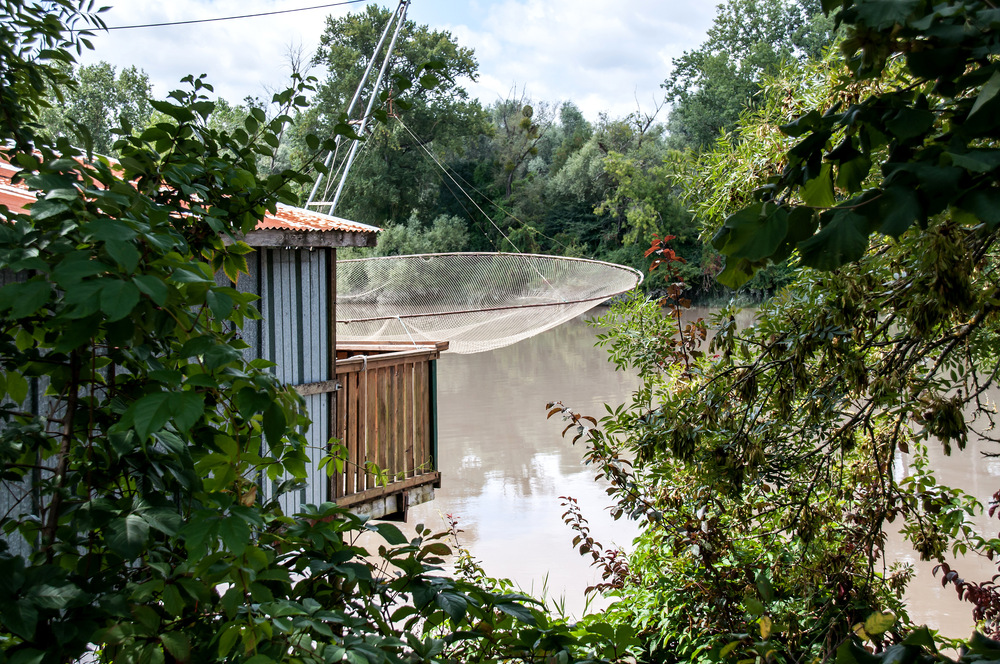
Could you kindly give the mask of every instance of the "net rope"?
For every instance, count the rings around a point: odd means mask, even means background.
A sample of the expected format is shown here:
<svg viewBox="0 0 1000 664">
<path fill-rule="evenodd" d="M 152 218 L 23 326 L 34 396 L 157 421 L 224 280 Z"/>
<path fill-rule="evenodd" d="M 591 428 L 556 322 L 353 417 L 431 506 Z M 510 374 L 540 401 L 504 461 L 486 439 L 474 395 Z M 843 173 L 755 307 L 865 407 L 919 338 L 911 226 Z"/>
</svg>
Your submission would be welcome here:
<svg viewBox="0 0 1000 664">
<path fill-rule="evenodd" d="M 422 343 L 448 341 L 451 353 L 475 353 L 506 346 L 557 326 L 622 293 L 631 290 L 641 282 L 643 274 L 631 268 L 595 260 L 519 253 L 445 253 L 344 260 L 337 263 L 337 343 L 364 342 L 387 342 Z"/>
</svg>

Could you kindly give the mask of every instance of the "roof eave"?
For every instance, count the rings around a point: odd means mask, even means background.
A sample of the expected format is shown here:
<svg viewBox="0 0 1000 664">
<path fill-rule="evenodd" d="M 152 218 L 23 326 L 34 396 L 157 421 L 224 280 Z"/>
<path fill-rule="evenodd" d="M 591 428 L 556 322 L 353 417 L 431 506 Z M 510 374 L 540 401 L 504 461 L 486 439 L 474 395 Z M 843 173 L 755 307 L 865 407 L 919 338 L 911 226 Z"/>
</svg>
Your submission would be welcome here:
<svg viewBox="0 0 1000 664">
<path fill-rule="evenodd" d="M 286 247 L 309 248 L 364 247 L 375 247 L 377 242 L 377 234 L 372 232 L 355 232 L 335 230 L 313 231 L 282 229 L 263 229 L 252 231 L 240 238 L 250 246 L 261 248 L 281 248 Z"/>
</svg>

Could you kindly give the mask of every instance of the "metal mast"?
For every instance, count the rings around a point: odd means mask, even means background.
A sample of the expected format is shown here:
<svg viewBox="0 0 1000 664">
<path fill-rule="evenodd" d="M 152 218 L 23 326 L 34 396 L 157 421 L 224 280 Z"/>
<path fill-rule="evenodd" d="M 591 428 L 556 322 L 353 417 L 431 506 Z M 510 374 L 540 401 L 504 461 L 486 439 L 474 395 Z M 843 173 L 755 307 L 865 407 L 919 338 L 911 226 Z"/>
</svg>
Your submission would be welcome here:
<svg viewBox="0 0 1000 664">
<path fill-rule="evenodd" d="M 395 27 L 389 45 L 375 81 L 371 96 L 361 120 L 357 134 L 363 138 L 376 99 L 378 95 L 387 70 L 396 41 L 405 21 L 410 0 L 401 0 L 393 15 L 389 19 L 346 112 L 349 118 L 359 99 L 388 34 L 395 23 Z M 313 201 L 324 176 L 322 172 L 318 175 L 305 206 L 328 206 L 327 214 L 333 214 L 340 197 L 359 145 L 359 141 L 354 141 L 347 159 L 333 201 Z M 331 151 L 324 163 L 329 170 L 336 151 Z M 336 147 L 339 148 L 341 136 L 335 138 Z"/>
</svg>

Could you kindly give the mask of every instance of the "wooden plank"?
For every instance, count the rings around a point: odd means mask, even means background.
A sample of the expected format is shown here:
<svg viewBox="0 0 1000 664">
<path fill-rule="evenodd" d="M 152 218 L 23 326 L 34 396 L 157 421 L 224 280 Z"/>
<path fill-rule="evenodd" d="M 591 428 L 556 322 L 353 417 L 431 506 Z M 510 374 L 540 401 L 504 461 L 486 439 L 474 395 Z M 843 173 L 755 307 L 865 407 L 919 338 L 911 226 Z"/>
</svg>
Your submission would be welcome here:
<svg viewBox="0 0 1000 664">
<path fill-rule="evenodd" d="M 360 373 L 357 377 L 356 431 L 355 446 L 353 453 L 351 471 L 352 484 L 354 493 L 364 490 L 364 480 L 363 463 L 365 439 L 365 432 L 367 425 L 367 414 L 366 410 L 367 398 L 367 376 Z"/>
<path fill-rule="evenodd" d="M 355 481 L 356 474 L 353 469 L 353 464 L 357 463 L 358 456 L 359 402 L 362 396 L 360 386 L 360 376 L 356 374 L 349 377 L 348 383 L 350 394 L 347 417 L 348 423 L 347 438 L 343 443 L 347 448 L 348 463 L 344 467 L 344 495 L 349 495 L 358 491 Z"/>
<path fill-rule="evenodd" d="M 428 364 L 425 362 L 415 363 L 414 380 L 414 462 L 415 475 L 421 474 L 424 470 L 424 466 L 427 461 L 427 446 L 425 440 L 427 428 L 427 418 L 426 413 L 428 406 L 426 395 L 427 384 L 428 380 L 427 373 Z"/>
<path fill-rule="evenodd" d="M 319 394 L 336 392 L 338 388 L 338 380 L 326 380 L 316 382 L 300 384 L 293 387 L 302 396 L 309 396 Z"/>
<path fill-rule="evenodd" d="M 404 461 L 403 465 L 404 477 L 411 477 L 415 474 L 414 439 L 414 420 L 415 414 L 413 406 L 413 395 L 415 364 L 411 362 L 404 365 L 403 371 L 404 423 L 403 447 L 404 455 Z"/>
<path fill-rule="evenodd" d="M 336 411 L 337 422 L 336 427 L 335 437 L 343 441 L 347 434 L 347 428 L 349 424 L 347 420 L 347 415 L 348 411 L 347 402 L 351 397 L 350 390 L 341 390 L 331 395 L 330 399 L 335 397 L 337 402 Z M 344 494 L 340 491 L 340 478 L 338 474 L 334 473 L 330 478 L 331 490 L 331 497 L 335 500 Z"/>
<path fill-rule="evenodd" d="M 439 355 L 436 350 L 428 348 L 422 348 L 414 350 L 363 356 L 359 355 L 337 361 L 337 376 L 347 373 L 362 371 L 384 366 L 390 366 L 406 361 L 425 359 L 436 359 Z"/>
<path fill-rule="evenodd" d="M 278 229 L 263 229 L 251 231 L 241 238 L 237 237 L 253 247 L 269 247 L 273 248 L 296 247 L 371 247 L 376 245 L 377 237 L 375 231 L 353 230 L 340 230 L 306 231 Z M 222 239 L 225 244 L 233 242 L 227 237 L 223 235 Z"/>
<path fill-rule="evenodd" d="M 392 367 L 383 367 L 375 370 L 378 376 L 378 404 L 377 433 L 375 441 L 375 462 L 383 472 L 388 472 L 388 452 L 387 448 L 391 441 L 390 423 L 392 414 L 390 401 L 391 395 L 390 373 Z"/>
<path fill-rule="evenodd" d="M 378 391 L 377 372 L 368 372 L 366 379 L 367 389 L 366 393 L 367 399 L 365 405 L 367 416 L 367 423 L 365 437 L 365 451 L 362 465 L 366 466 L 364 488 L 369 489 L 375 487 L 375 478 L 367 469 L 367 462 L 376 460 L 375 453 L 378 429 L 377 425 L 378 407 Z"/>
<path fill-rule="evenodd" d="M 422 341 L 416 344 L 408 342 L 382 342 L 348 341 L 337 344 L 337 353 L 346 357 L 353 353 L 366 354 L 370 355 L 380 353 L 399 352 L 421 348 L 432 348 L 440 352 L 448 349 L 448 342 L 428 342 Z"/>
<path fill-rule="evenodd" d="M 406 405 L 404 383 L 405 364 L 396 366 L 394 372 L 394 383 L 395 387 L 394 402 L 396 417 L 394 421 L 395 429 L 395 439 L 393 447 L 393 467 L 394 478 L 405 479 L 405 468 L 404 447 L 406 442 L 405 437 L 405 422 L 406 418 L 405 403 Z"/>
<path fill-rule="evenodd" d="M 428 474 L 392 483 L 386 486 L 378 487 L 338 499 L 337 504 L 343 507 L 349 507 L 372 500 L 377 499 L 389 494 L 397 493 L 402 491 L 429 484 L 439 485 L 441 472 L 435 471 Z"/>
</svg>

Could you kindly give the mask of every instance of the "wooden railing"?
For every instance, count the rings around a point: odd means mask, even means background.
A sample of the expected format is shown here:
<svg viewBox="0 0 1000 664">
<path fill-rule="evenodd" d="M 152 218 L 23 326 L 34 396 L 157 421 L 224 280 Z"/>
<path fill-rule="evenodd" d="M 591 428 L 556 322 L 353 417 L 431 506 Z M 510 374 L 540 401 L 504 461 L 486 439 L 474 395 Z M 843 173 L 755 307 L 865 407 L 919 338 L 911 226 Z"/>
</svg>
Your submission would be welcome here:
<svg viewBox="0 0 1000 664">
<path fill-rule="evenodd" d="M 350 506 L 428 484 L 440 486 L 440 474 L 437 470 L 436 427 L 436 371 L 434 362 L 448 343 L 427 345 L 357 343 L 337 346 L 336 376 L 339 387 L 336 393 L 336 435 L 348 451 L 343 471 L 331 477 L 331 498 L 343 506 Z"/>
</svg>

